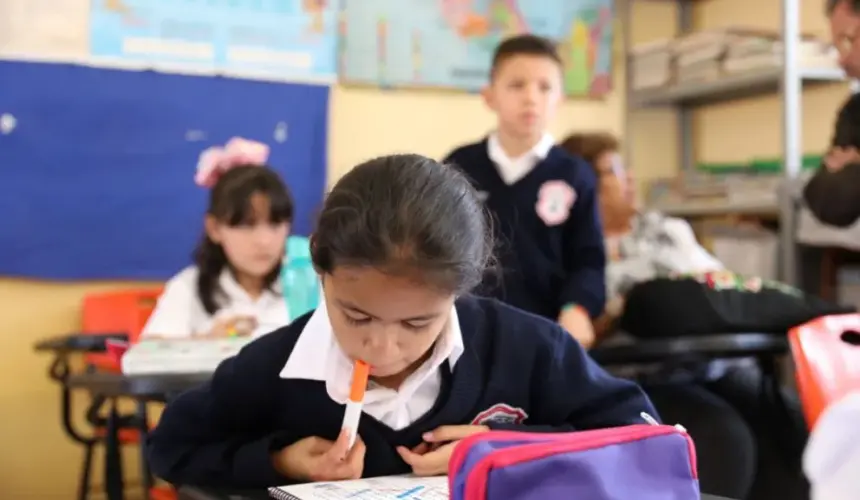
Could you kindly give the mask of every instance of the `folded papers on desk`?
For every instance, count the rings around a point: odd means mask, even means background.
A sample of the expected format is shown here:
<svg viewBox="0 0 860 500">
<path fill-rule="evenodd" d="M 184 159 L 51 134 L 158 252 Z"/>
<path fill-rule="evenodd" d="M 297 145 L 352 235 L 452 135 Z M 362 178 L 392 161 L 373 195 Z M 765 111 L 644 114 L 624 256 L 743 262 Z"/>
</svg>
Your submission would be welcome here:
<svg viewBox="0 0 860 500">
<path fill-rule="evenodd" d="M 253 339 L 247 337 L 205 340 L 144 340 L 131 346 L 122 358 L 122 372 L 127 375 L 180 374 L 213 373 L 221 361 L 237 354 L 247 344 Z"/>
<path fill-rule="evenodd" d="M 344 499 L 365 500 L 411 499 L 432 500 L 449 500 L 448 477 L 391 476 L 347 481 L 310 483 L 269 489 L 270 495 L 277 500 L 340 500 Z"/>
</svg>

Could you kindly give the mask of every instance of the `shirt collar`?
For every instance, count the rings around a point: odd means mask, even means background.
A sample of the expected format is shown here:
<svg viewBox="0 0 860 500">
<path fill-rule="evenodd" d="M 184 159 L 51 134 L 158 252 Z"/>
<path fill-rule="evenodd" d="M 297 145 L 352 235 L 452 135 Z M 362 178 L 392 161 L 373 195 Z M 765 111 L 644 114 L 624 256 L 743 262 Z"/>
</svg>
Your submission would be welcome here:
<svg viewBox="0 0 860 500">
<path fill-rule="evenodd" d="M 255 300 L 248 293 L 238 282 L 235 278 L 232 272 L 228 269 L 224 269 L 219 276 L 219 286 L 222 292 L 230 304 L 252 304 L 264 299 L 276 299 L 281 300 L 281 298 L 274 290 L 281 290 L 280 280 L 278 280 L 270 286 L 262 290 L 260 297 Z"/>
<path fill-rule="evenodd" d="M 554 138 L 546 132 L 539 141 L 529 150 L 518 158 L 513 158 L 509 157 L 502 147 L 496 133 L 491 133 L 488 139 L 487 146 L 487 151 L 488 155 L 499 171 L 500 175 L 506 183 L 511 184 L 517 181 L 523 177 L 534 168 L 537 164 L 548 156 L 549 152 L 554 145 Z"/>
<path fill-rule="evenodd" d="M 320 305 L 311 316 L 299 336 L 289 358 L 280 373 L 282 379 L 298 379 L 324 381 L 329 385 L 336 385 L 348 392 L 352 373 L 352 362 L 340 348 L 337 343 L 330 323 L 325 302 L 321 301 Z M 453 306 L 447 326 L 436 343 L 433 354 L 428 361 L 434 371 L 447 360 L 452 371 L 465 350 L 464 343 L 457 314 L 456 307 Z"/>
</svg>

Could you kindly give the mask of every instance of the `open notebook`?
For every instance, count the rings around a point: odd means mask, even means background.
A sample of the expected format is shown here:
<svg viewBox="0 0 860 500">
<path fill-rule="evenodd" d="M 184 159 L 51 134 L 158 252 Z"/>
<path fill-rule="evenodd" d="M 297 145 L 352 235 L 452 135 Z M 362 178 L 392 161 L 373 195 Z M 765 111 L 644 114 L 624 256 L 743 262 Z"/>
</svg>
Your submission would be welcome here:
<svg viewBox="0 0 860 500">
<path fill-rule="evenodd" d="M 310 483 L 269 489 L 270 496 L 277 500 L 341 500 L 345 499 L 358 500 L 449 500 L 448 480 L 447 476 L 425 478 L 410 476 L 390 476 L 374 478 L 346 481 Z"/>
</svg>

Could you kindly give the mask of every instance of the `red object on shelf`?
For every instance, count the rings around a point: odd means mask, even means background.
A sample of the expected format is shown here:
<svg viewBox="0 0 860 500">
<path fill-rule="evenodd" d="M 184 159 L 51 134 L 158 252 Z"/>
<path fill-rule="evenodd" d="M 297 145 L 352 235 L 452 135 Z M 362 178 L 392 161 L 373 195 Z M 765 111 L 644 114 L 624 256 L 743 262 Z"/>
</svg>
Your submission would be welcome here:
<svg viewBox="0 0 860 500">
<path fill-rule="evenodd" d="M 117 365 L 121 365 L 121 361 L 122 357 L 128 350 L 130 346 L 128 342 L 112 340 L 106 340 L 106 346 L 107 352 L 109 356 Z"/>
</svg>

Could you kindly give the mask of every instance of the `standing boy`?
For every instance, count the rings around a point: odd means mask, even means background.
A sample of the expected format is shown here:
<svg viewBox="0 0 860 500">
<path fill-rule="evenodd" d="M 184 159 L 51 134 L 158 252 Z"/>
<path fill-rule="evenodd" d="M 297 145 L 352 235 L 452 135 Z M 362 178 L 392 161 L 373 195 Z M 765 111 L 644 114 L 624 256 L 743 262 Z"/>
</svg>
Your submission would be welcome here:
<svg viewBox="0 0 860 500">
<path fill-rule="evenodd" d="M 604 272 L 606 261 L 595 195 L 596 180 L 592 170 L 581 158 L 573 157 L 557 146 L 545 129 L 562 100 L 562 63 L 551 41 L 532 35 L 520 35 L 506 40 L 499 45 L 493 57 L 489 85 L 482 91 L 485 102 L 497 116 L 497 129 L 482 141 L 455 149 L 446 160 L 462 169 L 481 192 L 494 219 L 498 239 L 501 276 L 485 283 L 485 292 L 524 310 L 556 320 L 585 347 L 590 347 L 595 338 L 591 320 L 602 313 L 605 303 Z"/>
</svg>

